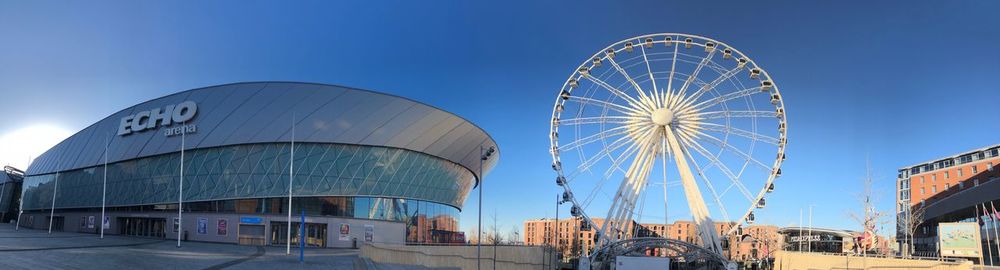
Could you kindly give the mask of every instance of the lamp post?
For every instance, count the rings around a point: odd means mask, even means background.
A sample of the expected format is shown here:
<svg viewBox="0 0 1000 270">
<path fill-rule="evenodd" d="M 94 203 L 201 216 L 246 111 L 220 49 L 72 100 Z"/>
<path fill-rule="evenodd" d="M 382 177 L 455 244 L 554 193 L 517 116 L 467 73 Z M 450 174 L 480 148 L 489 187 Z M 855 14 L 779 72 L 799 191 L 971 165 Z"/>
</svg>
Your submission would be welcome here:
<svg viewBox="0 0 1000 270">
<path fill-rule="evenodd" d="M 483 169 L 485 161 L 488 160 L 495 150 L 491 145 L 488 149 L 481 145 L 480 148 L 481 157 L 479 167 L 479 184 L 478 207 L 478 225 L 477 248 L 477 269 L 481 269 L 481 258 L 482 228 L 482 207 L 483 185 Z"/>
</svg>

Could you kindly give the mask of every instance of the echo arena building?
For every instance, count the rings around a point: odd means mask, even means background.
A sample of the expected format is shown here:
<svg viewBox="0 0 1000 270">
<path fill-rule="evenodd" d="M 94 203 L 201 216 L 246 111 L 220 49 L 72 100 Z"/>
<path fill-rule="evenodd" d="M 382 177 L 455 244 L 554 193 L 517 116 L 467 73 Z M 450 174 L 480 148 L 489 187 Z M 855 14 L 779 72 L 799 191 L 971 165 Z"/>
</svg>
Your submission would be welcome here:
<svg viewBox="0 0 1000 270">
<path fill-rule="evenodd" d="M 224 242 L 251 245 L 283 245 L 289 241 L 316 247 L 349 247 L 356 242 L 411 243 L 446 243 L 466 240 L 458 225 L 458 215 L 469 192 L 499 160 L 496 143 L 484 130 L 456 115 L 406 98 L 340 86 L 286 82 L 255 82 L 228 84 L 184 91 L 126 108 L 78 132 L 35 159 L 25 173 L 22 190 L 22 213 L 17 224 L 29 228 L 76 232 L 114 234 L 171 239 L 182 238 L 193 241 Z M 290 196 L 293 227 L 291 240 L 286 236 Z M 299 237 L 299 221 L 305 215 L 304 236 Z M 101 220 L 103 204 L 107 217 Z"/>
</svg>

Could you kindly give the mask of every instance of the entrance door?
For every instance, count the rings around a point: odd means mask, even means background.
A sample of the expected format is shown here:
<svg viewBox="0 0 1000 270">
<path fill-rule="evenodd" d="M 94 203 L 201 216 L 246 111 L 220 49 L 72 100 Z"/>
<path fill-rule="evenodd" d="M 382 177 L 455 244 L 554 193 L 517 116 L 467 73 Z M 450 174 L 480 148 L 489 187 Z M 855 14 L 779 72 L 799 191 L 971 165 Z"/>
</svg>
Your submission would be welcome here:
<svg viewBox="0 0 1000 270">
<path fill-rule="evenodd" d="M 305 223 L 305 245 L 311 247 L 326 247 L 327 224 L 319 223 Z M 271 222 L 271 245 L 287 245 L 287 222 Z M 293 222 L 291 232 L 291 244 L 296 246 L 299 245 L 300 237 L 299 231 L 300 227 L 300 222 Z"/>
<path fill-rule="evenodd" d="M 265 225 L 243 224 L 239 224 L 238 229 L 238 240 L 240 245 L 253 245 L 260 246 L 265 245 Z"/>
<path fill-rule="evenodd" d="M 165 230 L 166 219 L 162 218 L 123 217 L 117 218 L 119 231 L 120 234 L 130 236 L 160 238 L 165 238 Z"/>
<path fill-rule="evenodd" d="M 53 231 L 62 231 L 64 230 L 64 226 L 65 218 L 61 216 L 57 216 L 53 217 L 51 216 L 47 216 L 46 222 L 49 222 L 51 218 L 51 227 Z M 48 226 L 47 224 L 44 226 Z M 47 228 L 49 227 L 44 227 Z"/>
</svg>

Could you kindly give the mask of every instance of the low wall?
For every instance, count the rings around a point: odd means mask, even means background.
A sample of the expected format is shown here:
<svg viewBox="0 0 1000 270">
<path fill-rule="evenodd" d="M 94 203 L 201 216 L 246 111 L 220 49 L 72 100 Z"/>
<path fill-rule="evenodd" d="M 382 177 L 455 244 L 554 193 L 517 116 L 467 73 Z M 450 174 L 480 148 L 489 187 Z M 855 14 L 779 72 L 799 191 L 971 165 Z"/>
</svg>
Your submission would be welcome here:
<svg viewBox="0 0 1000 270">
<path fill-rule="evenodd" d="M 857 270 L 868 269 L 914 269 L 943 270 L 970 270 L 974 268 L 970 261 L 962 261 L 960 262 L 952 261 L 917 259 L 908 259 L 877 257 L 866 257 L 850 255 L 842 255 L 798 252 L 780 251 L 775 253 L 775 270 L 796 270 L 819 269 Z"/>
<path fill-rule="evenodd" d="M 476 246 L 413 246 L 373 243 L 366 243 L 362 247 L 360 256 L 379 264 L 393 264 L 416 265 L 433 268 L 477 269 Z M 554 252 L 550 249 L 536 246 L 497 246 L 496 251 L 496 269 L 510 269 L 514 270 L 523 269 L 539 270 L 556 269 L 553 265 Z M 482 246 L 482 270 L 494 270 L 494 246 Z"/>
</svg>

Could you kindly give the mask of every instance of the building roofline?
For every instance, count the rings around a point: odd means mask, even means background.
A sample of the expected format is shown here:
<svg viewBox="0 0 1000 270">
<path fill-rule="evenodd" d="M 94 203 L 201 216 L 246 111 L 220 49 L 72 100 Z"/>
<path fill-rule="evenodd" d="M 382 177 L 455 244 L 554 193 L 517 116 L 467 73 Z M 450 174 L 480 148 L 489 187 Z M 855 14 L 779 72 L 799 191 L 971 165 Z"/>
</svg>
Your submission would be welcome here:
<svg viewBox="0 0 1000 270">
<path fill-rule="evenodd" d="M 901 167 L 897 170 L 905 170 L 910 169 L 914 167 L 921 166 L 943 160 L 957 158 L 964 155 L 973 153 L 981 151 L 989 150 L 995 148 L 1000 148 L 1000 143 L 992 145 L 975 149 L 961 152 L 958 154 L 938 158 L 923 162 L 914 164 L 907 166 Z"/>
</svg>

